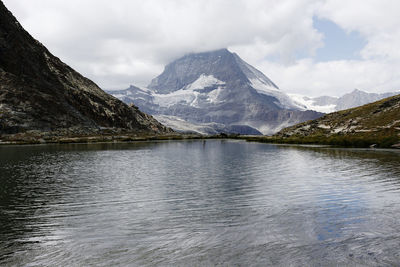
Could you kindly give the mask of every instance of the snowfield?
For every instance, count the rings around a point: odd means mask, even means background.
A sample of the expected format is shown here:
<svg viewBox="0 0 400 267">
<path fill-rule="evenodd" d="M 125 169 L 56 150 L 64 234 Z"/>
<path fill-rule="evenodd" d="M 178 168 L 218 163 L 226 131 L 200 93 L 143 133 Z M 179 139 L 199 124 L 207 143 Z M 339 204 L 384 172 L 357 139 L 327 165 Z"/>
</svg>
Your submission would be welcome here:
<svg viewBox="0 0 400 267">
<path fill-rule="evenodd" d="M 327 113 L 335 112 L 336 106 L 335 104 L 326 105 L 322 106 L 323 105 L 318 105 L 315 103 L 316 101 L 308 97 L 302 95 L 296 94 L 289 94 L 289 95 L 295 103 L 304 107 L 308 110 L 313 110 L 318 112 Z"/>
</svg>

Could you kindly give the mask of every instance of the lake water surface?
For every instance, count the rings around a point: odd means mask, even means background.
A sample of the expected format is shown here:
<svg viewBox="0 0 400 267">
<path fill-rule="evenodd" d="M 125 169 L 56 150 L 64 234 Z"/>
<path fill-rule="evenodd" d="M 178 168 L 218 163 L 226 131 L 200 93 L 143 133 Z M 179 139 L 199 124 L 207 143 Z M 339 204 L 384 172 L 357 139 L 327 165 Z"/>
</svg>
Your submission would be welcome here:
<svg viewBox="0 0 400 267">
<path fill-rule="evenodd" d="M 253 266 L 366 265 L 392 266 L 400 264 L 400 152 L 392 150 L 366 150 L 280 146 L 238 141 L 215 140 L 121 144 L 11 146 L 0 147 L 0 265 L 13 266 Z"/>
</svg>

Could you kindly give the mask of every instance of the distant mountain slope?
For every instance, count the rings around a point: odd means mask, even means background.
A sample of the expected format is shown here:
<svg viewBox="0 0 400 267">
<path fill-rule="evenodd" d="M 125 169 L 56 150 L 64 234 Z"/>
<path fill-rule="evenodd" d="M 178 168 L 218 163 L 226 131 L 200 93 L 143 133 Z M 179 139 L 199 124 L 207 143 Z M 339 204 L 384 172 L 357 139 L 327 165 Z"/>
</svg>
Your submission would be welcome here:
<svg viewBox="0 0 400 267">
<path fill-rule="evenodd" d="M 144 133 L 162 133 L 171 131 L 150 116 L 143 113 L 134 107 L 130 107 L 101 90 L 96 84 L 81 75 L 65 64 L 61 60 L 54 56 L 40 43 L 28 34 L 0 0 L 0 134 L 6 134 L 24 132 L 32 130 L 43 131 L 59 131 L 75 133 L 89 133 L 100 132 L 105 128 Z"/>
<path fill-rule="evenodd" d="M 391 92 L 379 94 L 375 93 L 369 93 L 359 90 L 355 89 L 354 91 L 348 94 L 346 94 L 339 98 L 336 104 L 336 109 L 337 111 L 351 108 L 360 106 L 377 101 L 392 96 L 400 94 L 400 92 Z"/>
<path fill-rule="evenodd" d="M 379 94 L 377 93 L 369 93 L 356 89 L 350 93 L 344 95 L 340 97 L 323 96 L 319 97 L 312 98 L 300 95 L 292 94 L 290 95 L 294 101 L 307 107 L 307 109 L 328 113 L 336 111 L 343 110 L 364 105 L 370 103 L 392 96 L 399 94 L 400 92 L 391 92 Z"/>
<path fill-rule="evenodd" d="M 236 131 L 245 134 L 260 132 L 264 134 L 270 134 L 276 132 L 284 127 L 321 116 L 323 114 L 312 111 L 305 111 L 304 107 L 293 102 L 291 98 L 283 92 L 267 77 L 262 73 L 242 60 L 239 56 L 224 49 L 214 51 L 187 55 L 174 61 L 166 66 L 164 71 L 157 77 L 153 79 L 147 88 L 140 88 L 133 86 L 125 90 L 108 92 L 127 103 L 134 103 L 142 110 L 154 115 L 162 115 L 165 123 L 174 121 L 178 118 L 190 124 L 195 125 L 219 125 L 214 130 L 227 132 Z M 180 131 L 176 122 L 171 126 Z M 166 116 L 170 116 L 170 120 L 166 120 Z"/>
<path fill-rule="evenodd" d="M 301 137 L 310 140 L 335 136 L 351 138 L 354 137 L 360 137 L 360 140 L 378 140 L 381 138 L 387 138 L 393 142 L 400 141 L 400 95 L 396 95 L 382 100 L 359 107 L 336 112 L 328 114 L 318 119 L 306 122 L 283 129 L 276 135 L 283 137 Z"/>
</svg>

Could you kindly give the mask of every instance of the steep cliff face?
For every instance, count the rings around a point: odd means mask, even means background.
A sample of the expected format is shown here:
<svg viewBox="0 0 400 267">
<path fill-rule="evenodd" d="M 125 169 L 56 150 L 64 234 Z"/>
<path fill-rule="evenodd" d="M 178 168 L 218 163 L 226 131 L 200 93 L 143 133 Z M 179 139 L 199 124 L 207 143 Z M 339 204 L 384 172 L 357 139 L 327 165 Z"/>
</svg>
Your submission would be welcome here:
<svg viewBox="0 0 400 267">
<path fill-rule="evenodd" d="M 212 128 L 209 133 L 215 131 L 232 132 L 244 134 L 252 134 L 256 133 L 271 134 L 287 126 L 300 122 L 319 117 L 323 114 L 313 111 L 305 111 L 304 107 L 295 103 L 289 96 L 282 91 L 265 75 L 244 61 L 236 54 L 226 49 L 186 55 L 168 64 L 160 75 L 152 80 L 148 88 L 140 88 L 132 86 L 126 90 L 110 92 L 124 102 L 137 104 L 140 108 L 161 119 L 168 125 L 178 130 L 185 130 L 189 124 L 207 129 Z M 179 122 L 183 122 L 183 127 L 179 127 Z"/>
<path fill-rule="evenodd" d="M 104 92 L 94 83 L 81 75 L 49 52 L 45 47 L 26 32 L 0 0 L 0 134 L 7 134 L 25 132 L 30 130 L 47 131 L 56 131 L 61 130 L 73 133 L 89 133 L 100 132 L 105 129 L 144 133 L 164 133 L 172 131 L 160 124 L 152 117 L 139 111 L 136 107 L 127 105 Z"/>
</svg>

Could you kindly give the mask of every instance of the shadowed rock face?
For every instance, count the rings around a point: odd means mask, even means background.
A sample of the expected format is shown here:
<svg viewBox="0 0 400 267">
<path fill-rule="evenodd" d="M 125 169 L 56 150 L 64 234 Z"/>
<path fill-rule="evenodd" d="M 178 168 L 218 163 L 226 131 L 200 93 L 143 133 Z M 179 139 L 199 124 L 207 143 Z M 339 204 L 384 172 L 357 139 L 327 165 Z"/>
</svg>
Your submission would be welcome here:
<svg viewBox="0 0 400 267">
<path fill-rule="evenodd" d="M 91 133 L 100 132 L 105 129 L 143 133 L 164 133 L 172 131 L 162 125 L 150 116 L 139 111 L 136 107 L 127 105 L 101 90 L 95 83 L 79 74 L 48 51 L 45 47 L 26 32 L 0 0 L 0 134 L 25 132 L 30 130 L 51 131 L 66 130 L 71 133 Z"/>
</svg>

